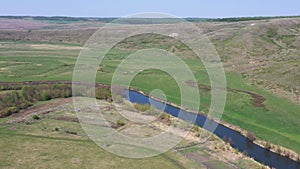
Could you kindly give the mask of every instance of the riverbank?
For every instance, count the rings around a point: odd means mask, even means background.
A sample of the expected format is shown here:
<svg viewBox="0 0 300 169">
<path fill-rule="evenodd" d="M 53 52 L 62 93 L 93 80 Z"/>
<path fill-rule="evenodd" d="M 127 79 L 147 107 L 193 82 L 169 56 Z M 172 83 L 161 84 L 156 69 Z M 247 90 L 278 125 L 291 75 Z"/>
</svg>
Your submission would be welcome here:
<svg viewBox="0 0 300 169">
<path fill-rule="evenodd" d="M 299 155 L 293 151 L 278 145 L 270 144 L 270 148 L 266 148 L 267 143 L 265 141 L 258 139 L 257 139 L 253 142 L 258 146 L 259 146 L 267 151 L 271 151 L 272 152 L 288 158 L 296 162 L 300 161 L 299 160 Z M 69 85 L 73 83 L 72 81 L 31 81 L 29 82 L 4 82 L 0 83 L 1 85 L 2 86 L 6 86 L 7 88 L 8 89 L 2 87 L 2 89 L 5 90 L 12 89 L 18 89 L 23 85 L 30 85 L 34 86 L 35 85 L 39 85 L 44 84 L 42 85 L 49 84 L 69 84 Z M 225 122 L 221 120 L 220 122 L 219 120 L 219 124 L 239 133 L 245 137 L 247 137 L 247 135 L 248 131 L 244 130 L 241 128 Z M 165 103 L 174 107 L 187 111 L 187 112 L 196 113 L 204 116 L 207 117 L 207 113 L 206 115 L 205 112 L 196 112 L 195 110 L 191 110 L 187 108 L 179 106 L 175 104 L 168 101 L 163 100 L 156 98 L 155 99 L 163 103 Z M 140 90 L 132 88 L 130 88 L 130 90 L 135 91 L 142 94 L 146 96 L 150 95 Z M 102 86 L 109 87 L 109 85 L 101 84 L 96 84 L 96 86 Z M 75 83 L 77 84 L 86 85 L 90 85 L 90 84 L 79 82 Z"/>
<path fill-rule="evenodd" d="M 254 135 L 255 139 L 255 140 L 251 141 L 256 145 L 266 150 L 287 158 L 294 161 L 294 162 L 298 163 L 300 162 L 300 158 L 299 154 L 298 154 L 292 150 L 286 148 L 278 145 L 272 144 L 260 139 L 256 139 L 256 138 Z M 170 102 L 151 96 L 147 93 L 138 89 L 132 88 L 129 89 L 151 98 L 162 103 L 167 104 L 169 105 L 185 111 L 187 112 L 199 114 L 208 118 L 211 120 L 207 115 L 205 112 L 196 112 L 195 110 L 191 110 L 185 107 L 180 106 Z M 221 120 L 220 120 L 216 122 L 220 123 L 219 124 L 232 130 L 240 134 L 246 138 L 248 139 L 248 135 L 249 131 L 245 130 L 240 127 L 233 125 Z"/>
</svg>

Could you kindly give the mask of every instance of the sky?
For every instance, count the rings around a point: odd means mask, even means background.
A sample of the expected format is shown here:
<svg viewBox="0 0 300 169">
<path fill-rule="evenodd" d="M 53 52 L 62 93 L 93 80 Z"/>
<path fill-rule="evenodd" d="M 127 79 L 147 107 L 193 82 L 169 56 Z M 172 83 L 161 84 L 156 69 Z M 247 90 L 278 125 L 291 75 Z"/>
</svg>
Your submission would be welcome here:
<svg viewBox="0 0 300 169">
<path fill-rule="evenodd" d="M 103 17 L 123 17 L 137 13 L 150 12 L 154 12 L 165 13 L 180 17 L 190 17 L 213 18 L 235 17 L 258 16 L 291 16 L 300 15 L 300 0 L 146 0 L 91 0 L 3 0 L 0 4 L 0 15 L 52 16 L 58 16 Z"/>
</svg>

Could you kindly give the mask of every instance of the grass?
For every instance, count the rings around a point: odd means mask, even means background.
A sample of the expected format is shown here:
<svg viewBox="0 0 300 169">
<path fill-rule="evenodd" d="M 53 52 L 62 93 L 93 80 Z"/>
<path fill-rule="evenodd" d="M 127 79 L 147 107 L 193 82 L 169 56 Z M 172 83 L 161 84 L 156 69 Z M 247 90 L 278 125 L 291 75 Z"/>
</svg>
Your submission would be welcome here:
<svg viewBox="0 0 300 169">
<path fill-rule="evenodd" d="M 222 119 L 223 120 L 253 132 L 259 138 L 294 150 L 300 154 L 300 138 L 297 133 L 300 131 L 300 123 L 296 121 L 300 118 L 299 110 L 300 106 L 264 90 L 248 84 L 246 80 L 237 72 L 226 72 L 226 75 L 228 88 L 237 89 L 253 92 L 261 95 L 266 98 L 265 104 L 266 108 L 255 107 L 251 104 L 252 98 L 247 94 L 239 92 L 228 92 L 225 110 Z M 7 47 L 0 50 L 0 81 L 23 81 L 46 80 L 71 80 L 73 68 L 79 51 L 77 50 L 52 49 L 46 50 L 29 49 L 17 44 L 19 50 L 14 50 L 14 43 L 9 43 Z M 159 88 L 165 92 L 168 100 L 178 104 L 180 103 L 180 94 L 179 89 L 174 79 L 166 73 L 156 70 L 146 70 L 137 75 L 131 83 L 131 87 L 135 87 L 149 93 L 154 89 Z M 121 49 L 112 50 L 112 51 L 102 64 L 104 70 L 97 73 L 96 81 L 102 83 L 109 84 L 114 70 L 117 66 L 128 53 L 128 51 Z M 203 66 L 200 61 L 192 58 L 186 58 L 185 61 L 194 72 L 198 83 L 205 85 L 209 85 L 209 78 Z M 210 91 L 200 89 L 201 101 L 201 110 L 207 111 L 210 104 Z M 187 90 L 192 87 L 186 86 Z M 43 66 L 36 66 L 41 63 Z M 66 44 L 60 44 L 61 47 Z M 168 48 L 169 46 L 163 47 Z"/>
<path fill-rule="evenodd" d="M 237 159 L 230 161 L 231 165 L 229 165 L 229 164 L 219 160 L 215 160 L 215 157 L 208 153 L 204 150 L 207 147 L 202 147 L 202 145 L 198 146 L 200 145 L 189 148 L 187 148 L 185 149 L 180 151 L 180 153 L 186 155 L 184 156 L 188 156 L 190 155 L 193 160 L 196 161 L 200 162 L 205 166 L 208 168 L 221 169 L 226 169 L 233 168 L 232 164 L 233 164 L 238 168 L 258 168 L 259 166 L 252 161 L 248 159 L 242 158 L 242 161 L 241 159 Z M 192 156 L 189 154 L 193 154 Z"/>
<path fill-rule="evenodd" d="M 16 80 L 20 81 L 39 80 L 43 79 L 44 80 L 55 80 L 66 79 L 71 80 L 72 73 L 74 64 L 76 60 L 76 52 L 72 51 L 66 51 L 61 49 L 59 50 L 53 50 L 44 52 L 42 51 L 34 52 L 36 51 L 25 52 L 21 50 L 21 52 L 16 53 L 14 48 L 12 48 L 12 51 L 7 50 L 4 52 L 0 52 L 0 56 L 1 60 L 0 65 L 1 69 L 0 73 L 1 81 L 16 81 Z"/>
<path fill-rule="evenodd" d="M 100 148 L 92 141 L 87 138 L 79 123 L 52 119 L 55 117 L 65 116 L 72 117 L 76 114 L 64 111 L 56 111 L 51 113 L 40 115 L 41 119 L 37 121 L 32 121 L 29 123 L 25 123 L 3 124 L 10 118 L 0 119 L 0 146 L 1 150 L 0 155 L 0 168 L 30 168 L 33 166 L 37 168 L 93 168 L 96 166 L 101 166 L 101 168 L 115 169 L 116 168 L 160 168 L 200 168 L 195 163 L 171 151 L 155 157 L 142 159 L 133 159 L 116 156 Z"/>
<path fill-rule="evenodd" d="M 32 119 L 31 116 L 25 117 L 25 121 L 16 123 L 4 123 L 16 119 L 17 117 L 0 118 L 0 146 L 1 150 L 0 168 L 29 168 L 33 166 L 40 168 L 92 168 L 99 166 L 106 168 L 182 168 L 203 168 L 201 163 L 210 168 L 233 168 L 228 165 L 229 160 L 222 160 L 216 155 L 231 152 L 215 152 L 203 144 L 178 150 L 180 152 L 171 151 L 149 158 L 137 159 L 120 157 L 110 153 L 97 146 L 94 142 L 89 139 L 78 122 L 68 120 L 76 117 L 76 113 L 74 112 L 72 103 L 68 103 L 59 105 L 46 114 L 38 114 L 39 120 Z M 152 134 L 156 135 L 162 131 L 158 129 L 145 127 L 143 124 L 136 123 L 132 123 L 120 128 L 122 134 L 129 136 L 136 133 L 133 137 L 139 138 L 140 134 L 155 132 Z M 103 100 L 99 101 L 106 111 L 102 113 L 105 115 L 115 115 L 110 119 L 104 118 L 109 121 L 113 121 L 120 118 L 116 114 L 115 109 L 107 109 L 112 104 Z M 229 146 L 220 139 L 212 139 L 207 142 L 214 141 L 206 144 L 220 145 L 218 144 Z M 184 147 L 192 144 L 192 140 L 183 139 L 177 147 Z M 243 165 L 243 168 L 248 168 L 251 166 L 258 166 L 253 160 L 249 160 L 249 163 Z M 239 167 L 241 166 L 235 158 L 231 163 Z M 37 104 L 47 107 L 48 102 L 41 102 Z M 197 156 L 188 156 L 187 153 L 195 153 Z M 200 159 L 209 159 L 204 161 Z M 240 157 L 237 159 L 245 159 Z"/>
<path fill-rule="evenodd" d="M 29 168 L 33 166 L 40 168 L 48 167 L 57 168 L 92 168 L 96 166 L 100 166 L 106 168 L 139 168 L 142 166 L 146 168 L 183 168 L 184 164 L 176 161 L 185 161 L 180 157 L 170 152 L 157 157 L 140 160 L 122 158 L 111 154 L 97 147 L 92 141 L 73 139 L 58 139 L 50 137 L 37 137 L 29 135 L 24 135 L 17 133 L 10 132 L 10 134 L 3 134 L 1 130 L 1 141 L 0 145 L 1 149 L 1 161 L 0 159 L 1 168 L 11 167 L 20 168 Z M 184 167 L 188 168 L 189 164 Z M 31 154 L 28 154 L 29 150 Z"/>
<path fill-rule="evenodd" d="M 54 101 L 52 100 L 48 100 L 44 101 L 39 101 L 33 104 L 32 107 L 36 107 L 49 103 Z"/>
</svg>

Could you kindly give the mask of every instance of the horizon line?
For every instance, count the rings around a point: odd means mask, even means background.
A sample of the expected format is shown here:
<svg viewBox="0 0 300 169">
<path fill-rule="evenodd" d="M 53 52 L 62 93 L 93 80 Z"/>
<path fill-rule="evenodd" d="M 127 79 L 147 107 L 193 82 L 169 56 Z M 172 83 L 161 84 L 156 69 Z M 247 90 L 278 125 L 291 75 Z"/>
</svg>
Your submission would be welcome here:
<svg viewBox="0 0 300 169">
<path fill-rule="evenodd" d="M 240 18 L 279 18 L 300 17 L 300 13 L 299 15 L 262 15 L 244 16 L 238 16 L 212 17 L 206 17 L 194 16 L 176 17 L 163 17 L 159 18 L 152 17 L 154 18 L 148 17 L 150 18 L 144 17 L 133 17 L 130 19 L 134 18 L 153 19 L 190 19 L 221 19 Z M 38 17 L 53 18 L 57 17 L 64 18 L 96 18 L 94 19 L 101 18 L 122 18 L 126 18 L 126 15 L 125 17 L 123 16 L 81 16 L 55 15 L 12 15 L 8 14 L 10 15 L 0 15 L 0 17 Z M 130 18 L 129 16 L 128 18 Z"/>
</svg>

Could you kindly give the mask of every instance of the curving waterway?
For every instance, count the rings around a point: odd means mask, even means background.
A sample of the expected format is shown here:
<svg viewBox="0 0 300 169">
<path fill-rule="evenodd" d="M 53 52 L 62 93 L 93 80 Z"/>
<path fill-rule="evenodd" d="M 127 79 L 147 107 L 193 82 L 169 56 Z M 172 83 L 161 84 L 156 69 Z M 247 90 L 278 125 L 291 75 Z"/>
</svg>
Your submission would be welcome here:
<svg viewBox="0 0 300 169">
<path fill-rule="evenodd" d="M 191 119 L 196 119 L 195 124 L 203 128 L 206 120 L 210 121 L 208 122 L 204 128 L 208 130 L 211 128 L 208 124 L 214 125 L 218 124 L 216 130 L 212 131 L 214 134 L 221 138 L 231 138 L 232 142 L 231 146 L 235 148 L 241 152 L 246 152 L 248 156 L 252 157 L 252 158 L 261 163 L 277 169 L 300 169 L 300 164 L 295 161 L 283 156 L 270 151 L 250 141 L 244 136 L 238 132 L 231 129 L 223 125 L 209 119 L 203 115 L 191 113 L 181 109 L 181 115 L 178 117 L 180 109 L 171 105 L 163 103 L 157 100 L 152 99 L 145 95 L 136 91 L 130 90 L 126 90 L 125 93 L 126 99 L 133 103 L 146 104 L 150 104 L 150 103 L 158 109 L 163 111 L 171 115 L 179 118 L 186 121 L 191 121 Z"/>
</svg>

